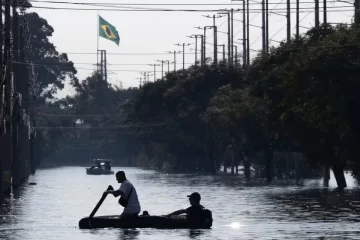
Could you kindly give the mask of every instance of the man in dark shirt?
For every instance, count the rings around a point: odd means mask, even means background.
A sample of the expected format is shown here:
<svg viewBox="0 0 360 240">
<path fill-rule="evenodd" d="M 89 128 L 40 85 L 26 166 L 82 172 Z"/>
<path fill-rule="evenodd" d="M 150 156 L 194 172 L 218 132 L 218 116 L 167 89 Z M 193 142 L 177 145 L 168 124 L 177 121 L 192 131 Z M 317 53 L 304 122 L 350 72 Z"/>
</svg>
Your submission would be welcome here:
<svg viewBox="0 0 360 240">
<path fill-rule="evenodd" d="M 200 204 L 201 197 L 199 193 L 195 192 L 190 195 L 186 196 L 189 198 L 190 204 L 191 205 L 189 208 L 176 211 L 168 215 L 169 216 L 176 215 L 187 214 L 188 218 L 190 219 L 194 219 L 201 218 L 202 214 L 202 210 L 205 208 Z"/>
</svg>

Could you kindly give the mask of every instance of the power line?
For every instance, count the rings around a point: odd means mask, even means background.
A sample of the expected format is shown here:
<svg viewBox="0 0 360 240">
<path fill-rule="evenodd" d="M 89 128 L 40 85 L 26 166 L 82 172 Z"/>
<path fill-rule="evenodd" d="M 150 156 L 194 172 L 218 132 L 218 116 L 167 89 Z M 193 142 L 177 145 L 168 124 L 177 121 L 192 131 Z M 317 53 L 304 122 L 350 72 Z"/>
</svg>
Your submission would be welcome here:
<svg viewBox="0 0 360 240">
<path fill-rule="evenodd" d="M 144 9 L 146 8 L 140 9 L 122 9 L 118 8 L 114 9 L 108 8 L 82 8 L 60 7 L 53 7 L 35 6 L 27 7 L 29 8 L 46 9 L 51 10 L 65 10 L 88 11 L 106 11 L 129 12 L 221 12 L 225 10 L 223 9 L 160 9 L 150 8 Z M 345 5 L 347 6 L 337 6 L 327 7 L 327 12 L 346 12 L 353 11 L 353 6 Z M 304 13 L 313 12 L 313 7 L 308 7 L 310 8 L 301 8 L 298 10 L 310 10 L 308 11 L 299 11 L 299 13 Z M 252 9 L 253 10 L 248 12 L 252 13 L 261 13 L 262 9 Z M 272 11 L 274 14 L 274 12 L 279 13 L 287 13 L 287 11 L 283 11 L 283 12 L 277 10 L 287 10 L 284 8 L 282 9 L 276 9 L 276 11 Z M 340 8 L 352 8 L 350 9 L 345 10 L 340 10 Z M 21 5 L 13 5 L 11 6 L 23 7 L 25 7 Z M 239 8 L 234 11 L 241 12 Z M 323 12 L 322 8 L 319 12 Z M 293 10 L 291 13 L 295 13 Z M 292 8 L 290 9 L 294 9 L 296 8 Z M 333 10 L 330 9 L 335 9 Z"/>
<path fill-rule="evenodd" d="M 62 4 L 83 5 L 91 5 L 100 6 L 98 5 L 105 6 L 107 5 L 112 6 L 234 6 L 234 4 L 232 3 L 106 3 L 84 2 L 80 2 L 58 1 L 49 1 L 31 0 L 27 0 L 30 2 L 47 3 Z M 272 5 L 287 4 L 282 2 L 277 2 L 269 3 L 267 4 Z M 259 2 L 252 2 L 254 3 L 250 3 L 250 5 L 261 5 L 261 3 Z M 313 2 L 302 2 L 302 4 L 313 4 Z M 295 3 L 290 3 L 293 4 L 297 4 Z"/>
<path fill-rule="evenodd" d="M 80 70 L 85 70 L 96 71 L 96 69 L 84 68 L 78 68 L 71 66 L 48 65 L 42 64 L 27 63 L 23 62 L 12 62 L 16 64 L 21 64 L 33 66 L 36 66 L 50 68 L 57 68 L 70 69 L 74 68 L 75 70 L 79 69 Z M 111 71 L 116 72 L 142 72 L 146 70 L 138 70 L 120 69 L 111 69 Z M 155 71 L 158 72 L 162 72 L 160 71 Z"/>
</svg>

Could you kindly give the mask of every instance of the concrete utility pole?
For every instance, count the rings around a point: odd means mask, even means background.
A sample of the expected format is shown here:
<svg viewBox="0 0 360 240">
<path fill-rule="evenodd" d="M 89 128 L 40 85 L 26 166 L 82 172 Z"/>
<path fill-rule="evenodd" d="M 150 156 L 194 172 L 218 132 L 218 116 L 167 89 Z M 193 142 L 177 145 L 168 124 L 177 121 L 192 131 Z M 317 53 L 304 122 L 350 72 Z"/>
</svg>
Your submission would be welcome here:
<svg viewBox="0 0 360 240">
<path fill-rule="evenodd" d="M 243 66 L 246 66 L 247 53 L 246 46 L 246 41 L 247 37 L 246 32 L 246 5 L 245 0 L 241 0 L 243 1 Z"/>
<path fill-rule="evenodd" d="M 246 27 L 247 29 L 246 9 L 246 0 L 230 0 L 233 2 L 242 1 L 242 8 L 243 14 L 242 18 L 243 28 L 243 35 L 242 39 L 240 39 L 243 43 L 242 42 L 243 48 L 243 66 L 246 66 L 247 64 L 247 32 Z"/>
<path fill-rule="evenodd" d="M 251 0 L 247 0 L 247 19 L 246 23 L 247 27 L 246 26 L 247 32 L 247 39 L 246 37 L 247 45 L 247 52 L 246 56 L 247 60 L 247 66 L 251 65 L 250 64 L 250 45 L 249 41 L 250 37 L 250 30 L 249 25 L 250 21 L 249 16 L 250 18 L 249 5 L 249 1 Z"/>
<path fill-rule="evenodd" d="M 232 64 L 234 64 L 234 38 L 233 40 L 234 34 L 233 22 L 234 16 L 233 18 L 234 14 L 234 10 L 232 8 L 230 14 L 231 12 L 231 54 Z"/>
<path fill-rule="evenodd" d="M 300 24 L 299 9 L 299 4 L 300 6 L 299 1 L 301 0 L 296 0 L 296 39 L 299 39 L 300 35 L 299 31 L 300 27 L 299 22 Z"/>
<path fill-rule="evenodd" d="M 262 52 L 265 53 L 266 51 L 266 27 L 265 10 L 265 0 L 262 0 L 261 4 L 262 6 Z"/>
<path fill-rule="evenodd" d="M 323 4 L 323 9 L 324 7 L 323 11 L 324 9 L 323 16 L 323 21 L 326 25 L 327 21 L 327 0 L 322 0 L 324 1 Z"/>
<path fill-rule="evenodd" d="M 156 80 L 156 66 L 161 66 L 158 64 L 149 64 L 149 66 L 153 66 L 154 68 L 154 83 Z"/>
<path fill-rule="evenodd" d="M 355 0 L 354 4 L 355 8 L 354 19 L 355 24 L 358 25 L 360 24 L 360 0 Z"/>
<path fill-rule="evenodd" d="M 265 12 L 266 16 L 266 27 L 265 31 L 266 35 L 266 53 L 270 52 L 269 51 L 269 16 L 268 9 L 269 11 L 268 7 L 269 9 L 268 5 L 269 3 L 268 1 L 270 0 L 266 0 L 265 8 L 266 14 Z"/>
<path fill-rule="evenodd" d="M 320 24 L 319 21 L 319 0 L 315 0 L 315 27 L 318 28 Z"/>
<path fill-rule="evenodd" d="M 213 24 L 214 34 L 213 33 L 214 39 L 214 64 L 217 64 L 218 60 L 217 42 L 217 33 L 216 18 L 221 18 L 224 16 L 216 16 L 215 13 L 212 17 L 208 15 L 209 16 L 205 16 L 205 17 L 214 19 L 213 20 Z"/>
<path fill-rule="evenodd" d="M 162 78 L 163 80 L 163 75 L 164 71 L 163 70 L 164 60 L 156 60 L 156 61 L 161 63 L 162 71 Z"/>
<path fill-rule="evenodd" d="M 167 73 L 168 75 L 170 72 L 170 60 L 166 60 L 163 62 L 166 62 L 168 66 Z"/>
<path fill-rule="evenodd" d="M 227 15 L 228 17 L 228 34 L 227 32 L 228 38 L 228 65 L 229 69 L 232 63 L 232 59 L 231 57 L 232 55 L 231 56 L 232 49 L 231 51 L 233 44 L 232 46 L 231 35 L 231 28 L 232 24 L 230 23 L 234 20 L 231 17 L 231 11 L 227 10 L 227 12 L 221 13 L 218 14 L 223 15 Z"/>
<path fill-rule="evenodd" d="M 223 47 L 223 60 L 224 62 L 226 60 L 225 53 L 226 55 L 225 48 L 226 47 L 225 44 L 221 45 L 219 45 Z"/>
<path fill-rule="evenodd" d="M 238 64 L 238 54 L 237 47 L 235 44 L 234 48 L 235 46 L 235 66 L 239 65 Z"/>
<path fill-rule="evenodd" d="M 202 66 L 204 64 L 203 55 L 203 46 L 204 42 L 203 39 L 203 35 L 201 34 L 194 34 L 188 37 L 193 38 L 195 38 L 195 64 L 197 67 L 197 58 L 198 52 L 197 41 L 198 43 L 197 39 L 200 38 L 201 42 L 201 49 L 200 53 L 201 51 L 201 56 L 200 65 Z"/>
<path fill-rule="evenodd" d="M 185 68 L 185 46 L 188 46 L 192 44 L 186 43 L 181 43 L 183 44 L 177 43 L 179 44 L 174 44 L 178 46 L 182 46 L 183 48 L 183 71 Z"/>
<path fill-rule="evenodd" d="M 217 42 L 217 27 L 215 26 L 204 26 L 203 28 L 199 27 L 195 27 L 198 29 L 202 29 L 204 30 L 203 41 L 203 63 L 205 66 L 206 62 L 206 30 L 207 28 L 212 29 L 214 30 L 213 34 L 214 38 L 214 42 Z M 214 61 L 215 59 L 215 55 L 217 55 L 216 51 L 214 51 Z"/>
<path fill-rule="evenodd" d="M 291 10 L 290 4 L 290 0 L 287 0 L 287 16 L 286 14 L 287 20 L 287 41 L 290 42 L 291 38 L 291 17 L 290 8 Z M 319 0 L 314 0 L 317 1 Z"/>
</svg>

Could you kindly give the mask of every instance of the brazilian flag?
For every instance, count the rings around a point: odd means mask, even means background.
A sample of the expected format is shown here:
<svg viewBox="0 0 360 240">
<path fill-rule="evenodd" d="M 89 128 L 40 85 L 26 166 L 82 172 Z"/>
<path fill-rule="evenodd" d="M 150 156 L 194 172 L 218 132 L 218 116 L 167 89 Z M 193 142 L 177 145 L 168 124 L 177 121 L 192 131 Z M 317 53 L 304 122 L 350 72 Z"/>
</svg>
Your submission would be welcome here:
<svg viewBox="0 0 360 240">
<path fill-rule="evenodd" d="M 110 24 L 100 16 L 99 17 L 99 36 L 114 42 L 119 46 L 120 38 L 118 33 L 115 27 L 114 26 Z"/>
</svg>

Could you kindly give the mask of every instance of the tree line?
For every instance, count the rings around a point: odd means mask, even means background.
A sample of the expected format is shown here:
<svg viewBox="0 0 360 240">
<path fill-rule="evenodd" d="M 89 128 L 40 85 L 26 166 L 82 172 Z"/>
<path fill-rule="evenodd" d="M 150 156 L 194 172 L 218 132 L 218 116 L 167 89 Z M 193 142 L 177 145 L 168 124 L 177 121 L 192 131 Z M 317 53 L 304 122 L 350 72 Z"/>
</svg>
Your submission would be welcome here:
<svg viewBox="0 0 360 240">
<path fill-rule="evenodd" d="M 356 178 L 360 175 L 360 167 L 358 157 L 358 115 L 359 99 L 358 95 L 360 64 L 359 27 L 343 25 L 332 26 L 326 24 L 310 30 L 298 38 L 271 48 L 269 53 L 260 53 L 246 69 L 240 65 L 230 65 L 225 61 L 213 65 L 210 58 L 204 66 L 193 65 L 186 69 L 168 73 L 163 79 L 147 83 L 138 88 L 121 89 L 102 81 L 96 72 L 83 81 L 76 78 L 76 69 L 66 55 L 58 53 L 48 39 L 54 31 L 44 19 L 33 13 L 27 16 L 35 21 L 31 27 L 34 56 L 39 56 L 38 61 L 43 64 L 55 63 L 65 67 L 53 72 L 39 65 L 36 69 L 42 94 L 35 101 L 36 124 L 38 128 L 38 158 L 63 163 L 88 163 L 90 158 L 112 158 L 125 165 L 185 171 L 215 173 L 223 166 L 243 164 L 245 177 L 250 178 L 251 166 L 261 169 L 264 177 L 270 182 L 273 178 L 291 177 L 291 171 L 298 171 L 299 166 L 274 157 L 278 152 L 303 154 L 305 161 L 301 168 L 309 170 L 333 169 L 339 188 L 345 187 L 344 170 L 351 170 Z M 63 88 L 65 78 L 70 78 L 76 93 L 63 99 L 51 101 L 56 90 Z M 37 41 L 41 37 L 46 41 Z M 285 163 L 289 167 L 284 170 Z"/>
</svg>

